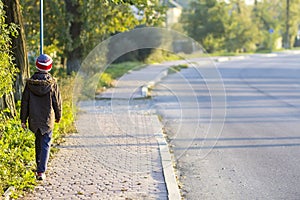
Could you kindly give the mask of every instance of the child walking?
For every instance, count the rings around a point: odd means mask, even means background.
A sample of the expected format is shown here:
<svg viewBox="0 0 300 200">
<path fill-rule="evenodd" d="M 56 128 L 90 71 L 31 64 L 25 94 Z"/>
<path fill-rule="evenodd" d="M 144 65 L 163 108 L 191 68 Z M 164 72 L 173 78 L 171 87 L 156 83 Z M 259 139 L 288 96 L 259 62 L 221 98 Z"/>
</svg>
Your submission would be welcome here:
<svg viewBox="0 0 300 200">
<path fill-rule="evenodd" d="M 22 127 L 25 129 L 27 127 L 26 123 L 28 119 L 29 128 L 35 135 L 35 148 L 36 158 L 37 172 L 36 176 L 38 180 L 43 180 L 46 178 L 45 173 L 49 156 L 51 143 L 52 131 L 54 127 L 54 120 L 57 124 L 60 121 L 62 113 L 62 104 L 59 90 L 56 82 L 49 72 L 52 67 L 52 59 L 49 55 L 45 54 L 41 54 L 36 60 L 36 64 L 37 72 L 34 73 L 31 78 L 26 81 L 26 85 L 22 95 L 21 106 L 21 113 L 20 115 Z"/>
</svg>

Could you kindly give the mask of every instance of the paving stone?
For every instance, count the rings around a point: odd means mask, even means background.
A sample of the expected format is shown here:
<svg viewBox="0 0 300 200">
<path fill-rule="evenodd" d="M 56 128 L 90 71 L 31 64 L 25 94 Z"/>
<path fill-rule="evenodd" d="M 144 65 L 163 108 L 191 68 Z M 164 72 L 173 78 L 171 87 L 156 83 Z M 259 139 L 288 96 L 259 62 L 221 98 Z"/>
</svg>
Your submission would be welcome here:
<svg viewBox="0 0 300 200">
<path fill-rule="evenodd" d="M 51 160 L 51 166 L 47 173 L 47 178 L 45 182 L 37 187 L 33 192 L 28 194 L 24 199 L 49 199 L 50 196 L 54 199 L 96 199 L 106 192 L 105 199 L 114 199 L 118 198 L 123 199 L 129 198 L 142 199 L 158 199 L 162 196 L 167 196 L 167 193 L 163 177 L 162 170 L 156 171 L 162 167 L 158 161 L 160 157 L 158 148 L 152 148 L 158 145 L 153 132 L 153 128 L 151 124 L 152 118 L 157 116 L 135 114 L 130 116 L 139 122 L 138 127 L 134 127 L 132 131 L 128 125 L 116 126 L 114 122 L 120 118 L 130 120 L 126 114 L 122 115 L 117 118 L 109 114 L 102 114 L 92 115 L 85 113 L 78 117 L 78 133 L 67 138 L 65 143 L 59 147 L 60 151 L 56 154 L 55 158 Z M 139 134 L 132 134 L 138 130 Z M 96 119 L 98 123 L 94 123 Z M 139 137 L 134 136 L 139 135 Z"/>
</svg>

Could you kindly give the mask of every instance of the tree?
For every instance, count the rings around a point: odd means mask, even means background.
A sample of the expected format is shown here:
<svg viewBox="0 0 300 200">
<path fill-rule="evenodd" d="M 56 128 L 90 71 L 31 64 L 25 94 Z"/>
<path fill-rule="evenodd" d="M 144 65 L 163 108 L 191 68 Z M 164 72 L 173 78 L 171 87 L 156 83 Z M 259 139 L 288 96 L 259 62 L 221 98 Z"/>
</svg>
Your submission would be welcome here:
<svg viewBox="0 0 300 200">
<path fill-rule="evenodd" d="M 67 71 L 69 75 L 72 71 L 77 71 L 80 67 L 81 61 L 83 54 L 83 45 L 80 38 L 82 30 L 83 22 L 82 17 L 81 19 L 82 14 L 80 8 L 80 1 L 65 0 L 67 18 L 69 19 L 70 24 L 68 28 L 69 32 L 69 36 L 71 43 L 69 46 L 70 48 L 66 49 L 67 59 Z"/>
<path fill-rule="evenodd" d="M 5 6 L 1 0 L 0 2 L 0 81 L 1 79 L 0 86 L 0 109 L 8 108 L 13 116 L 15 113 L 15 109 L 14 98 L 12 93 L 13 89 L 14 76 L 17 71 L 14 65 L 13 60 L 14 59 L 12 55 L 11 49 L 12 41 L 11 36 L 16 36 L 17 32 L 17 26 L 11 23 L 6 25 L 5 21 L 6 15 L 4 7 L 6 7 Z"/>
<path fill-rule="evenodd" d="M 129 1 L 123 0 L 66 0 L 62 1 L 58 0 L 50 0 L 45 2 L 44 9 L 44 29 L 45 31 L 44 36 L 45 52 L 50 54 L 54 51 L 58 53 L 54 56 L 58 56 L 62 58 L 62 62 L 67 58 L 66 64 L 68 73 L 78 70 L 82 60 L 97 44 L 110 36 L 114 34 L 132 29 L 138 25 L 143 24 L 151 25 L 156 25 L 162 22 L 164 9 L 160 4 L 158 0 L 133 0 Z M 26 0 L 21 0 L 24 7 L 26 7 L 30 15 L 26 15 L 25 24 L 28 42 L 29 51 L 34 54 L 38 48 L 38 38 L 39 16 L 37 16 L 38 1 Z M 136 6 L 139 11 L 137 14 L 133 13 L 132 6 Z M 139 18 L 135 17 L 139 14 Z"/>
<path fill-rule="evenodd" d="M 44 0 L 44 36 L 44 52 L 50 55 L 53 59 L 54 66 L 64 64 L 65 59 L 64 50 L 68 43 L 67 35 L 68 31 L 66 28 L 67 26 L 65 18 L 65 6 L 64 1 L 58 0 Z M 27 9 L 22 11 L 24 12 L 23 17 L 24 26 L 26 34 L 27 47 L 29 54 L 29 59 L 31 66 L 35 66 L 35 58 L 39 56 L 40 34 L 39 30 L 40 28 L 40 23 L 39 0 L 31 1 L 33 0 L 20 0 L 22 7 Z"/>
<path fill-rule="evenodd" d="M 121 32 L 127 31 L 141 24 L 152 25 L 150 26 L 157 25 L 163 22 L 161 13 L 164 11 L 157 0 L 133 0 L 129 1 L 121 0 L 114 0 L 110 1 L 102 0 L 90 0 L 84 3 L 80 0 L 75 1 L 65 0 L 67 18 L 69 26 L 68 28 L 69 32 L 69 40 L 70 42 L 66 51 L 68 57 L 67 64 L 67 69 L 68 73 L 78 70 L 82 59 L 90 51 L 100 42 L 112 35 Z M 132 6 L 136 7 L 139 13 L 133 13 Z M 135 17 L 139 14 L 139 18 Z"/>
<path fill-rule="evenodd" d="M 201 43 L 208 52 L 213 52 L 218 50 L 222 48 L 224 43 L 224 35 L 225 31 L 223 21 L 224 16 L 226 17 L 227 14 L 225 8 L 225 2 L 219 2 L 216 0 L 197 0 L 199 1 L 192 2 L 189 10 L 185 10 L 182 18 L 182 22 L 189 35 L 190 36 L 197 41 Z"/>
<path fill-rule="evenodd" d="M 189 36 L 201 43 L 208 52 L 221 51 L 237 52 L 246 51 L 254 51 L 258 48 L 267 49 L 271 49 L 275 43 L 284 34 L 286 25 L 284 12 L 285 4 L 282 0 L 267 0 L 261 1 L 255 0 L 253 5 L 249 5 L 245 3 L 245 0 L 198 0 L 191 3 L 189 9 L 185 11 L 182 17 L 182 21 Z M 296 29 L 299 22 L 299 14 L 295 11 L 299 10 L 300 0 L 290 0 L 290 15 L 288 25 L 291 39 L 290 43 L 293 43 L 292 39 L 294 39 L 297 33 Z"/>
<path fill-rule="evenodd" d="M 274 45 L 276 42 L 276 40 L 280 39 L 282 30 L 281 29 L 282 9 L 281 0 L 272 0 L 272 2 L 264 1 L 256 2 L 256 3 L 253 8 L 252 13 L 252 19 L 253 23 L 257 26 L 258 30 L 258 34 L 261 39 L 260 39 L 258 48 L 261 49 L 265 49 L 272 50 Z"/>
<path fill-rule="evenodd" d="M 300 7 L 300 0 L 284 0 L 282 4 L 282 21 L 283 42 L 285 48 L 289 49 L 293 46 L 295 39 L 298 33 L 298 30 L 300 22 L 300 15 L 299 11 Z"/>
<path fill-rule="evenodd" d="M 15 100 L 21 100 L 22 91 L 25 85 L 25 79 L 30 77 L 29 76 L 29 66 L 26 46 L 25 31 L 24 32 L 23 19 L 21 13 L 19 0 L 4 0 L 6 15 L 6 24 L 15 24 L 18 26 L 17 33 L 18 37 L 14 37 L 13 34 L 11 38 L 12 42 L 12 46 L 11 47 L 12 51 L 12 55 L 15 59 L 14 58 L 14 63 L 18 70 L 18 71 L 14 85 L 14 92 Z"/>
<path fill-rule="evenodd" d="M 211 52 L 215 51 L 221 47 L 217 45 L 221 43 L 222 37 L 224 32 L 223 25 L 220 17 L 221 16 L 214 12 L 219 8 L 214 8 L 218 2 L 215 0 L 198 0 L 190 4 L 190 9 L 184 10 L 182 18 L 182 23 L 184 24 L 184 28 L 187 32 L 189 36 L 202 44 L 206 50 L 206 51 Z M 215 14 L 218 15 L 211 16 Z"/>
<path fill-rule="evenodd" d="M 253 22 L 251 16 L 251 10 L 249 6 L 246 6 L 244 1 L 239 0 L 235 0 L 227 5 L 229 15 L 224 22 L 225 30 L 225 46 L 227 51 L 231 52 L 235 52 L 256 51 L 256 44 L 259 43 L 259 30 L 257 26 Z"/>
</svg>

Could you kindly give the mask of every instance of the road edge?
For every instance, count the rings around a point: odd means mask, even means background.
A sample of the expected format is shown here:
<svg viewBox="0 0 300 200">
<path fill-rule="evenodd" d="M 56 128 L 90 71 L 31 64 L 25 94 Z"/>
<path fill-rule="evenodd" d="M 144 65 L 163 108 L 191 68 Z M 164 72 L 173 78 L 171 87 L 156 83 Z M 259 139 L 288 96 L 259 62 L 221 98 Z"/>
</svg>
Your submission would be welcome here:
<svg viewBox="0 0 300 200">
<path fill-rule="evenodd" d="M 177 183 L 176 173 L 174 167 L 173 168 L 174 161 L 172 158 L 170 151 L 169 146 L 164 136 L 163 127 L 160 121 L 158 116 L 156 115 L 158 122 L 160 126 L 161 127 L 159 132 L 155 133 L 155 136 L 157 140 L 159 148 L 160 155 L 161 157 L 161 161 L 163 172 L 165 182 L 168 194 L 168 199 L 173 200 L 181 200 L 182 198 L 178 182 Z"/>
</svg>

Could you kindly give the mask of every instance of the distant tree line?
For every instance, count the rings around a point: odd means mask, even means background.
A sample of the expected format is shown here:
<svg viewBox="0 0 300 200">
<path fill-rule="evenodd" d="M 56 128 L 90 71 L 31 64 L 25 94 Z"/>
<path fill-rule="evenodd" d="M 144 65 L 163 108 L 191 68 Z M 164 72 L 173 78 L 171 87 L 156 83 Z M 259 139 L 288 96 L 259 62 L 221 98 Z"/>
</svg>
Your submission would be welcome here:
<svg viewBox="0 0 300 200">
<path fill-rule="evenodd" d="M 300 21 L 300 0 L 255 0 L 253 4 L 246 4 L 244 0 L 195 0 L 190 3 L 189 8 L 184 10 L 181 21 L 182 29 L 191 37 L 201 43 L 208 52 L 224 51 L 229 52 L 253 52 L 259 50 L 272 50 L 281 43 L 284 48 L 290 48 L 297 44 L 299 37 L 298 32 Z"/>
</svg>

